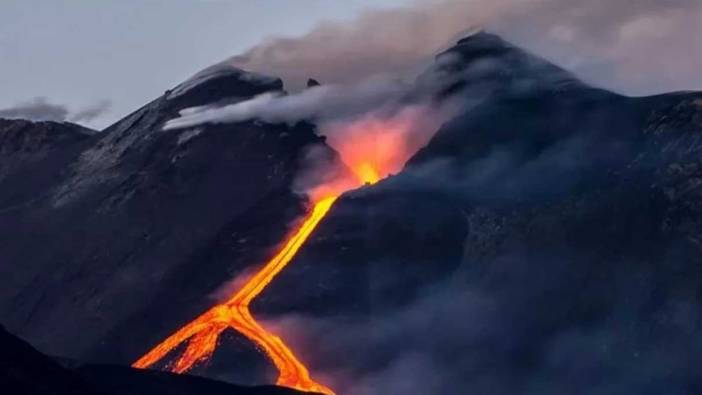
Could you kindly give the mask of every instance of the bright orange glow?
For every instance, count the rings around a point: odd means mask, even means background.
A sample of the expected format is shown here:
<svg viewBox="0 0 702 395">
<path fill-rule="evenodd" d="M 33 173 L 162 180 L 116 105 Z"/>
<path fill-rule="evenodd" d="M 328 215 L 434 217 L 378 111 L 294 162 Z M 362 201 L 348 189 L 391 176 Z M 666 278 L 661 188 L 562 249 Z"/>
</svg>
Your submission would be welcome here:
<svg viewBox="0 0 702 395">
<path fill-rule="evenodd" d="M 408 107 L 403 110 L 390 116 L 383 116 L 376 114 L 371 114 L 352 121 L 338 122 L 325 126 L 323 131 L 330 145 L 341 154 L 344 162 L 352 171 L 357 179 L 365 183 L 373 183 L 392 174 L 399 172 L 412 154 L 420 147 L 425 144 L 429 137 L 422 129 L 434 130 L 433 117 L 429 115 L 426 109 L 417 107 Z"/>
<path fill-rule="evenodd" d="M 379 181 L 380 177 L 374 168 L 368 163 L 361 163 L 356 171 L 357 177 L 365 183 L 369 184 L 373 184 Z"/>
<path fill-rule="evenodd" d="M 186 344 L 185 349 L 175 362 L 166 367 L 174 373 L 184 373 L 200 362 L 208 360 L 215 351 L 220 334 L 228 328 L 236 330 L 258 345 L 271 360 L 280 372 L 276 384 L 300 390 L 334 395 L 331 389 L 311 378 L 308 370 L 281 338 L 263 328 L 251 315 L 249 305 L 293 258 L 342 193 L 364 184 L 373 184 L 390 174 L 399 170 L 412 151 L 407 135 L 414 118 L 412 114 L 402 113 L 388 119 L 381 119 L 373 116 L 334 126 L 341 129 L 338 134 L 330 135 L 329 142 L 340 154 L 344 162 L 353 174 L 354 179 L 337 179 L 308 192 L 315 203 L 311 212 L 291 234 L 276 255 L 224 302 L 213 307 L 175 332 L 131 365 L 136 368 L 148 368 L 160 361 L 182 344 Z"/>
</svg>

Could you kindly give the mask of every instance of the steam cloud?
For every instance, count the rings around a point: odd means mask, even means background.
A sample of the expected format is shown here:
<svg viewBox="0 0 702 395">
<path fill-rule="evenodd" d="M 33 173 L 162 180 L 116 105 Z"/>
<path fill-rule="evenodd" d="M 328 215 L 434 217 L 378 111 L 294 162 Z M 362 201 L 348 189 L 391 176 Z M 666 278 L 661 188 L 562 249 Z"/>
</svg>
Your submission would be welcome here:
<svg viewBox="0 0 702 395">
<path fill-rule="evenodd" d="M 449 45 L 466 30 L 480 26 L 532 51 L 550 58 L 596 84 L 630 94 L 647 94 L 673 90 L 702 88 L 699 70 L 702 66 L 702 42 L 696 39 L 699 22 L 702 18 L 702 3 L 696 0 L 593 0 L 585 2 L 576 0 L 431 0 L 416 3 L 413 7 L 367 12 L 350 23 L 324 23 L 301 38 L 273 38 L 230 60 L 235 66 L 282 77 L 289 86 L 298 87 L 310 76 L 326 83 L 346 83 L 361 80 L 372 74 L 407 74 L 428 63 L 436 52 Z"/>
<path fill-rule="evenodd" d="M 52 103 L 45 97 L 37 97 L 27 102 L 18 104 L 18 105 L 0 110 L 0 118 L 21 119 L 26 119 L 34 121 L 56 121 L 61 122 L 65 121 L 78 122 L 89 122 L 97 118 L 108 110 L 111 104 L 109 101 L 101 101 L 73 113 L 65 106 L 60 104 Z"/>
</svg>

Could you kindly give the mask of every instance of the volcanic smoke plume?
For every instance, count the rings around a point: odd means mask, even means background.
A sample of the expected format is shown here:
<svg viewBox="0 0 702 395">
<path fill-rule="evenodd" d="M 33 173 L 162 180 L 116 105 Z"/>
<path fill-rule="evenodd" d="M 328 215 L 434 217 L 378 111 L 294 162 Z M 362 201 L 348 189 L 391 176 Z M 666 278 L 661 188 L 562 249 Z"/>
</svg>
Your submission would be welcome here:
<svg viewBox="0 0 702 395">
<path fill-rule="evenodd" d="M 282 77 L 288 86 L 297 89 L 311 76 L 325 83 L 355 83 L 376 74 L 411 75 L 424 65 L 430 64 L 434 55 L 474 28 L 485 28 L 525 48 L 569 67 L 587 80 L 631 94 L 645 94 L 702 87 L 698 71 L 702 63 L 702 46 L 699 41 L 689 40 L 698 34 L 698 24 L 702 16 L 702 3 L 696 0 L 633 0 L 588 1 L 572 0 L 427 0 L 414 2 L 410 7 L 369 11 L 354 20 L 344 23 L 323 23 L 302 37 L 274 37 L 229 60 L 235 66 Z"/>
</svg>

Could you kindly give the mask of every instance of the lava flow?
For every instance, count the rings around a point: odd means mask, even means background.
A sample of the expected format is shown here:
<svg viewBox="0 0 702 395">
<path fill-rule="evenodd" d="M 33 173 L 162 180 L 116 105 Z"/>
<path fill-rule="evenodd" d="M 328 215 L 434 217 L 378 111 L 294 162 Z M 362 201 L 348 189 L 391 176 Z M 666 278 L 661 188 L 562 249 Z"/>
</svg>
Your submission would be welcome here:
<svg viewBox="0 0 702 395">
<path fill-rule="evenodd" d="M 176 373 L 188 372 L 195 364 L 207 360 L 215 351 L 220 334 L 228 328 L 236 330 L 257 344 L 273 362 L 280 373 L 276 384 L 300 390 L 334 395 L 331 389 L 313 380 L 308 370 L 279 337 L 269 332 L 255 321 L 249 309 L 249 305 L 290 261 L 331 208 L 339 195 L 345 191 L 363 184 L 373 184 L 383 177 L 398 170 L 411 151 L 407 150 L 403 141 L 405 132 L 409 130 L 414 119 L 403 114 L 393 119 L 362 119 L 343 125 L 344 130 L 337 133 L 337 137 L 342 134 L 346 137 L 331 143 L 354 175 L 348 179 L 338 179 L 319 186 L 310 196 L 315 203 L 311 212 L 291 234 L 278 253 L 224 303 L 218 304 L 178 330 L 131 365 L 137 368 L 147 368 L 160 361 L 182 344 L 186 344 L 185 350 L 174 363 L 169 364 L 166 368 Z"/>
<path fill-rule="evenodd" d="M 176 362 L 170 368 L 173 372 L 180 373 L 186 372 L 199 362 L 208 359 L 216 348 L 219 335 L 227 328 L 231 328 L 241 333 L 261 347 L 274 363 L 280 374 L 276 384 L 301 390 L 333 395 L 332 390 L 323 385 L 312 380 L 307 369 L 296 357 L 280 338 L 269 332 L 256 322 L 249 310 L 250 303 L 290 261 L 334 203 L 338 196 L 329 196 L 316 203 L 312 211 L 288 240 L 279 252 L 237 292 L 224 303 L 215 306 L 170 336 L 134 363 L 132 366 L 138 368 L 148 368 L 163 358 L 175 348 L 187 340 L 187 348 Z"/>
</svg>

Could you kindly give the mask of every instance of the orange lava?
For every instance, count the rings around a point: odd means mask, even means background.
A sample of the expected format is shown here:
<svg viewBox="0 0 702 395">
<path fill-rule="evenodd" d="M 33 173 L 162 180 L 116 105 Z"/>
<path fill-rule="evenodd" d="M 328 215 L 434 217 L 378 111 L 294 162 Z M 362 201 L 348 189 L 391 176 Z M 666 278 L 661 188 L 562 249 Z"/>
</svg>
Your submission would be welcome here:
<svg viewBox="0 0 702 395">
<path fill-rule="evenodd" d="M 277 384 L 295 389 L 332 395 L 334 391 L 312 379 L 307 369 L 279 337 L 269 332 L 254 320 L 249 310 L 249 304 L 262 291 L 293 257 L 335 202 L 337 197 L 332 196 L 323 199 L 316 203 L 312 211 L 295 231 L 278 253 L 237 292 L 224 303 L 215 306 L 167 338 L 131 365 L 136 368 L 148 368 L 162 359 L 179 345 L 187 341 L 187 348 L 175 363 L 168 368 L 175 373 L 182 373 L 188 371 L 197 363 L 208 359 L 216 348 L 219 335 L 227 328 L 231 328 L 241 333 L 261 347 L 279 370 Z"/>
</svg>

